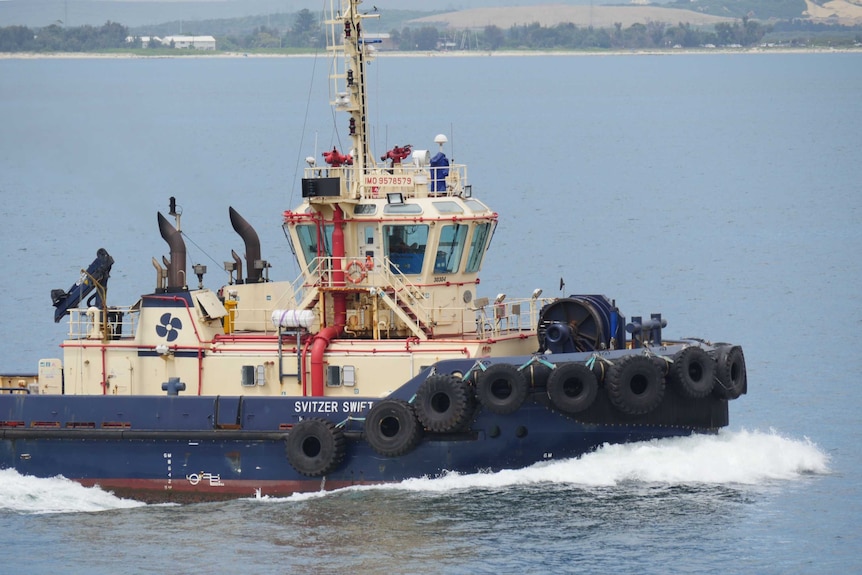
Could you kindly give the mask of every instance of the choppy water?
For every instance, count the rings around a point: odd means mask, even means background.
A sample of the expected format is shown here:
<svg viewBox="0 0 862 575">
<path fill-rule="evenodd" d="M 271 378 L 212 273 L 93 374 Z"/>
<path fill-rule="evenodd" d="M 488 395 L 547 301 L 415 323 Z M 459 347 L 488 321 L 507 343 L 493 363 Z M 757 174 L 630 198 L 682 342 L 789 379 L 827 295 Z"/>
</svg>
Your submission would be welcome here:
<svg viewBox="0 0 862 575">
<path fill-rule="evenodd" d="M 455 160 L 468 163 L 474 192 L 502 215 L 482 276 L 484 294 L 524 294 L 539 286 L 552 295 L 562 275 L 568 293 L 606 293 L 629 316 L 661 311 L 668 320 L 667 334 L 739 342 L 746 348 L 750 393 L 731 405 L 731 428 L 719 435 L 606 448 L 580 459 L 498 474 L 415 480 L 400 485 L 289 498 L 183 506 L 143 506 L 58 479 L 39 480 L 0 470 L 0 526 L 8 551 L 0 569 L 11 573 L 212 572 L 508 573 L 591 572 L 648 573 L 848 573 L 862 570 L 862 507 L 858 375 L 862 355 L 853 342 L 862 324 L 862 187 L 857 166 L 862 128 L 862 54 L 379 59 L 369 74 L 382 105 L 371 113 L 376 153 L 402 143 L 432 148 L 435 133 L 448 133 Z M 69 286 L 102 246 L 115 258 L 108 299 L 123 306 L 155 285 L 150 258 L 168 251 L 157 233 L 155 215 L 173 194 L 183 207 L 191 261 L 209 265 L 208 285 L 218 285 L 220 264 L 243 245 L 228 225 L 227 206 L 232 204 L 257 228 L 274 277 L 292 279 L 296 274 L 279 227 L 281 211 L 298 203 L 296 172 L 305 157 L 337 144 L 323 90 L 315 90 L 306 120 L 310 77 L 325 78 L 323 60 L 252 59 L 0 61 L 0 239 L 5 263 L 0 278 L 0 310 L 8 344 L 1 353 L 0 371 L 32 371 L 39 357 L 56 356 L 64 328 L 53 324 L 49 289 Z"/>
<path fill-rule="evenodd" d="M 50 543 L 53 552 L 68 559 L 74 572 L 98 572 L 122 562 L 129 573 L 167 572 L 178 567 L 217 571 L 229 565 L 242 565 L 244 573 L 401 572 L 513 573 L 606 572 L 668 573 L 668 564 L 685 573 L 714 572 L 722 565 L 746 565 L 758 572 L 774 572 L 775 564 L 797 567 L 799 544 L 786 533 L 763 529 L 782 508 L 829 473 L 828 457 L 813 443 L 757 432 L 728 432 L 715 437 L 696 437 L 605 448 L 582 458 L 500 473 L 411 480 L 395 486 L 352 488 L 333 493 L 305 494 L 282 499 L 248 499 L 226 503 L 186 506 L 145 506 L 61 479 L 35 479 L 0 470 L 6 494 L 0 502 L 0 524 L 26 528 L 30 542 Z M 27 562 L 34 572 L 47 572 L 56 567 L 56 557 Z M 696 540 L 682 536 L 685 532 L 699 534 Z M 780 558 L 792 547 L 791 559 Z M 773 548 L 767 557 L 757 550 Z M 94 537 L 98 531 L 115 535 Z"/>
</svg>

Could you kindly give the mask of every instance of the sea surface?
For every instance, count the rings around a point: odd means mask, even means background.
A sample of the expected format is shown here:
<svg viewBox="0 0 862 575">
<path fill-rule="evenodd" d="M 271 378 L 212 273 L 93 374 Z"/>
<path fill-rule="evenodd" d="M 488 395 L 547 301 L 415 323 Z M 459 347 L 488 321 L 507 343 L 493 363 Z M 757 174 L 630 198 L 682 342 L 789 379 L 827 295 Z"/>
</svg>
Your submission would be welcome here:
<svg viewBox="0 0 862 575">
<path fill-rule="evenodd" d="M 436 151 L 435 134 L 447 134 L 446 154 L 468 166 L 473 192 L 502 216 L 482 272 L 481 295 L 600 293 L 613 298 L 628 317 L 659 312 L 668 320 L 667 335 L 741 343 L 748 365 L 749 393 L 731 404 L 731 426 L 717 435 L 602 448 L 584 457 L 501 473 L 420 478 L 395 485 L 289 497 L 188 505 L 143 505 L 57 478 L 37 479 L 0 469 L 0 531 L 3 535 L 2 573 L 418 573 L 845 574 L 862 572 L 862 388 L 860 382 L 862 315 L 862 53 L 762 54 L 379 58 L 369 69 L 373 106 L 369 115 L 375 156 L 404 143 Z M 70 287 L 102 246 L 116 259 L 107 293 L 110 305 L 129 305 L 156 286 L 152 260 L 170 251 L 157 232 L 156 211 L 167 212 L 170 195 L 180 206 L 190 263 L 207 264 L 206 286 L 226 284 L 223 262 L 244 245 L 228 224 L 228 206 L 233 206 L 258 230 L 272 279 L 294 279 L 298 272 L 280 227 L 282 212 L 300 203 L 298 186 L 305 160 L 335 146 L 345 150 L 346 118 L 330 113 L 326 78 L 329 62 L 322 58 L 241 58 L 0 60 L 0 327 L 0 372 L 34 372 L 40 358 L 57 357 L 66 326 L 54 324 L 49 290 Z"/>
</svg>

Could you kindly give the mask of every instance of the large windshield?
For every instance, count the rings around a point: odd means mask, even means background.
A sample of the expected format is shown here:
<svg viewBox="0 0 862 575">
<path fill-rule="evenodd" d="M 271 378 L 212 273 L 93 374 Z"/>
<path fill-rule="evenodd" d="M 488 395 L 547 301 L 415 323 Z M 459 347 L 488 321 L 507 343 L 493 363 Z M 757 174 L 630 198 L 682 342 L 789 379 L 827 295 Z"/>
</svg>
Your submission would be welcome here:
<svg viewBox="0 0 862 575">
<path fill-rule="evenodd" d="M 384 236 L 384 247 L 385 253 L 391 262 L 392 271 L 408 275 L 421 274 L 428 238 L 428 225 L 383 225 Z"/>
</svg>

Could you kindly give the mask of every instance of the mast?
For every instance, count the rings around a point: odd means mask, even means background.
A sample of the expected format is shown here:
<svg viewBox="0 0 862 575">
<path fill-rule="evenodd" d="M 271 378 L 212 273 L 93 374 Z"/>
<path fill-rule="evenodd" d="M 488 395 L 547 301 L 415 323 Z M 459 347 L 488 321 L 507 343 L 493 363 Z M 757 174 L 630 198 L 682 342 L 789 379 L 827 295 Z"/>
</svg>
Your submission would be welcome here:
<svg viewBox="0 0 862 575">
<path fill-rule="evenodd" d="M 348 154 L 352 157 L 351 197 L 357 197 L 361 194 L 359 188 L 363 178 L 374 166 L 374 161 L 368 146 L 366 66 L 370 58 L 368 45 L 363 39 L 362 19 L 377 18 L 379 14 L 361 14 L 358 8 L 362 0 L 332 0 L 331 13 L 334 17 L 326 22 L 330 28 L 327 48 L 333 52 L 333 63 L 331 76 L 333 99 L 331 103 L 337 111 L 349 112 L 348 129 L 352 147 Z M 340 2 L 340 10 L 335 9 L 334 2 Z"/>
</svg>

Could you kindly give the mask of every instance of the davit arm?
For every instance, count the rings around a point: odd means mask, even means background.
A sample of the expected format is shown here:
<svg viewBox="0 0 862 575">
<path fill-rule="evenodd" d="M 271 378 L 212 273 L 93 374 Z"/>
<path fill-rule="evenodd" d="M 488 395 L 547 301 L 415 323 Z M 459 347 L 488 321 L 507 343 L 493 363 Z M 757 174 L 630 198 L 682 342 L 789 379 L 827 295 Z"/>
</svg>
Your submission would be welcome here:
<svg viewBox="0 0 862 575">
<path fill-rule="evenodd" d="M 54 320 L 56 324 L 67 314 L 69 309 L 77 306 L 95 289 L 96 293 L 88 304 L 100 308 L 104 306 L 104 298 L 106 294 L 110 271 L 114 261 L 104 248 L 100 248 L 97 252 L 97 257 L 81 275 L 77 282 L 67 291 L 60 289 L 55 289 L 51 291 L 52 302 L 55 308 Z"/>
</svg>

